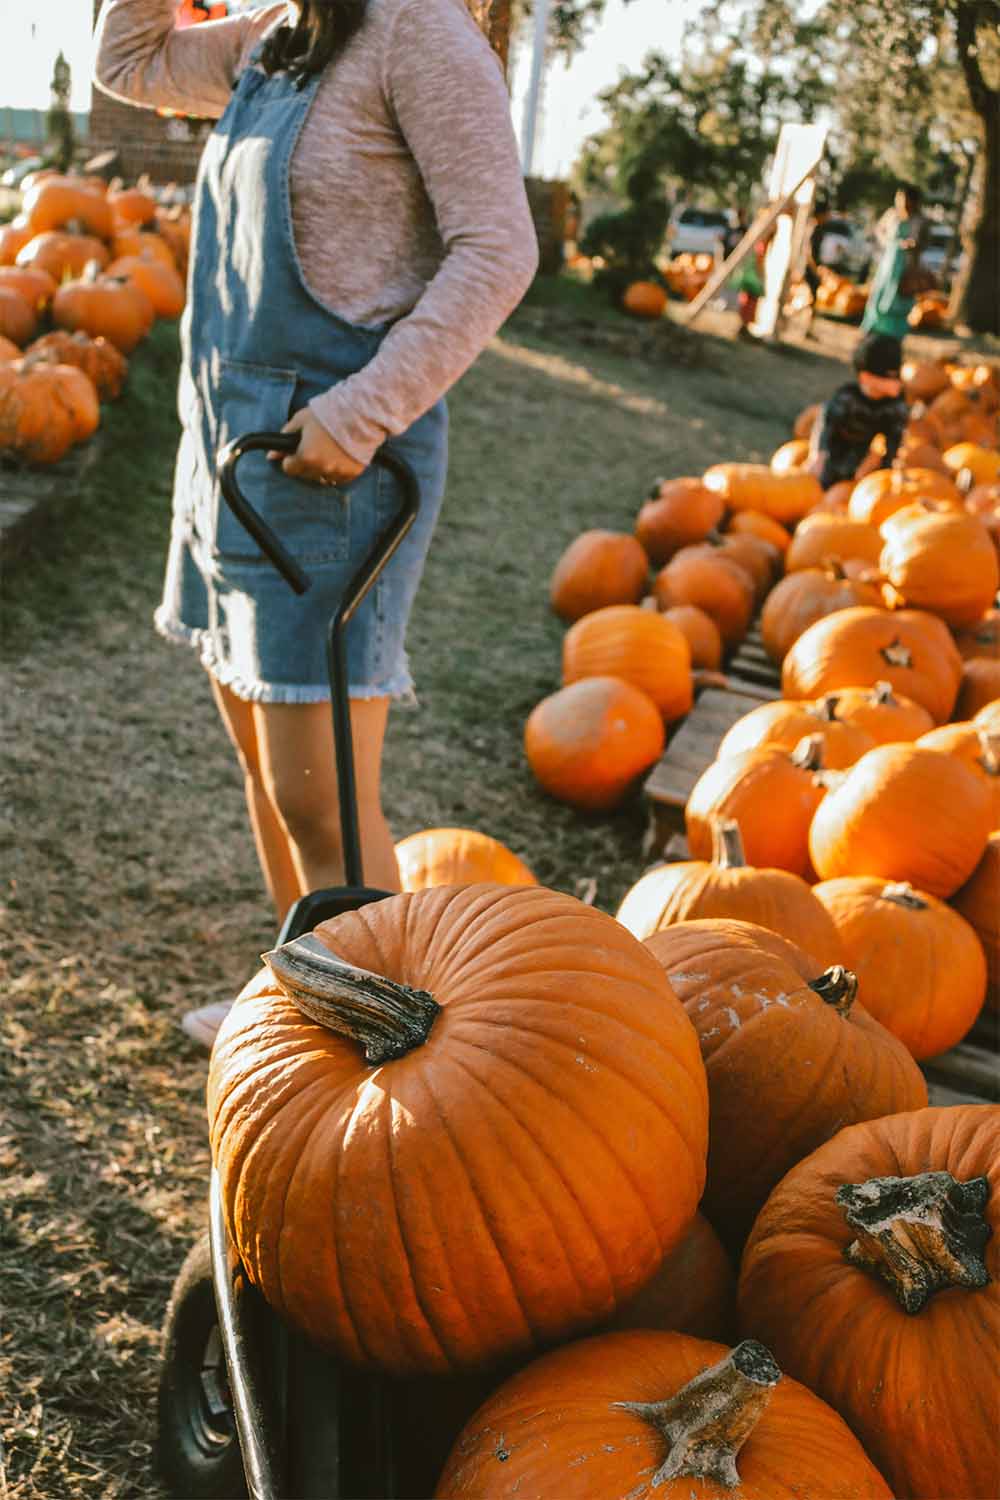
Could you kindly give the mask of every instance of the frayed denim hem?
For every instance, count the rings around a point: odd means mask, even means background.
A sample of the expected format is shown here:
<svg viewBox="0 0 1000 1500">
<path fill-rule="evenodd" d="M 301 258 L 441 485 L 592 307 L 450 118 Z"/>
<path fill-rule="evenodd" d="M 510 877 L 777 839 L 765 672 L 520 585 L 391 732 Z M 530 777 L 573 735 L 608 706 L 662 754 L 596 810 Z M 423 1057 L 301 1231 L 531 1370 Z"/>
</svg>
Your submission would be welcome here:
<svg viewBox="0 0 1000 1500">
<path fill-rule="evenodd" d="M 209 632 L 182 624 L 170 616 L 161 608 L 154 615 L 154 626 L 158 634 L 171 642 L 187 645 L 198 651 L 201 664 L 213 678 L 242 701 L 279 704 L 330 702 L 329 684 L 271 684 L 245 678 L 232 667 L 217 660 Z M 348 698 L 364 701 L 388 697 L 405 706 L 415 706 L 417 701 L 412 679 L 408 671 L 393 675 L 385 684 L 349 684 Z"/>
</svg>

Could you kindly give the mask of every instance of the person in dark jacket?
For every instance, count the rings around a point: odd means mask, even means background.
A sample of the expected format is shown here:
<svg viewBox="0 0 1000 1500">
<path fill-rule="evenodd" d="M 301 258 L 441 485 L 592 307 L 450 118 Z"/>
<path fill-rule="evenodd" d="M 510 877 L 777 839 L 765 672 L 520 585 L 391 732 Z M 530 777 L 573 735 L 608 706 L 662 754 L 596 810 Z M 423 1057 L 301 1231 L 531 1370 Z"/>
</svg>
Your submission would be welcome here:
<svg viewBox="0 0 1000 1500">
<path fill-rule="evenodd" d="M 839 481 L 853 479 L 859 467 L 868 456 L 872 440 L 879 432 L 885 437 L 885 452 L 879 467 L 890 467 L 897 453 L 908 419 L 908 409 L 902 394 L 901 366 L 902 352 L 900 341 L 885 334 L 872 334 L 860 340 L 854 355 L 855 379 L 844 383 L 825 404 L 813 428 L 808 469 L 819 478 L 824 490 Z"/>
</svg>

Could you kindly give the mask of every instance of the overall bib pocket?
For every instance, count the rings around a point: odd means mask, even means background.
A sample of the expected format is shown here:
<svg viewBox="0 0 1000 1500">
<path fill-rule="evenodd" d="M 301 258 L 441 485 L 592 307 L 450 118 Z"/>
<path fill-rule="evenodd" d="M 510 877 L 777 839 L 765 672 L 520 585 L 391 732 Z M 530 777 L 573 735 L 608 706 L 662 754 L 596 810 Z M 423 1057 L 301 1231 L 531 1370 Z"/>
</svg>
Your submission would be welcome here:
<svg viewBox="0 0 1000 1500">
<path fill-rule="evenodd" d="M 350 500 L 348 491 L 291 478 L 261 453 L 248 454 L 240 463 L 239 482 L 248 500 L 276 532 L 288 550 L 306 565 L 343 561 L 350 553 Z M 278 431 L 304 403 L 301 395 L 296 402 L 297 374 L 293 371 L 260 364 L 221 359 L 215 440 L 218 448 L 248 431 Z M 229 510 L 213 477 L 212 489 L 214 514 L 212 549 L 218 558 L 270 567 L 245 528 Z"/>
</svg>

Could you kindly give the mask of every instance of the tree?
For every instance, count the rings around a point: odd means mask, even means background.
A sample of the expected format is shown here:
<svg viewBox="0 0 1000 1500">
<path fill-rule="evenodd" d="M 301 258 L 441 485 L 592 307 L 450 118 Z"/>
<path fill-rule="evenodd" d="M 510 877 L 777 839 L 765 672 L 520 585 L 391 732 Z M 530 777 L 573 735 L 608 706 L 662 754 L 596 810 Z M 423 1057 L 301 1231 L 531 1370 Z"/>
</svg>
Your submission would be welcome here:
<svg viewBox="0 0 1000 1500">
<path fill-rule="evenodd" d="M 46 117 L 47 141 L 45 159 L 64 173 L 72 164 L 75 145 L 75 133 L 69 106 L 71 90 L 71 69 L 61 50 L 55 61 L 51 85 L 52 101 Z"/>
</svg>

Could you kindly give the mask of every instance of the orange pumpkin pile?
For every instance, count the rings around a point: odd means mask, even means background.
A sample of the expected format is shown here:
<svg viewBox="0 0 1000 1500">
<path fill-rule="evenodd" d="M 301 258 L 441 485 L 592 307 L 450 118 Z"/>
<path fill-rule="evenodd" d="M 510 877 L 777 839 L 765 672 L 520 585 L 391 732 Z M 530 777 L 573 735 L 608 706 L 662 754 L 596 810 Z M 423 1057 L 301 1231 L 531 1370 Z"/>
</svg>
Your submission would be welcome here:
<svg viewBox="0 0 1000 1500">
<path fill-rule="evenodd" d="M 129 355 L 145 338 L 157 318 L 177 319 L 183 308 L 190 227 L 188 210 L 162 206 L 142 187 L 107 186 L 102 179 L 45 170 L 24 179 L 21 214 L 0 231 L 0 450 L 11 451 L 29 463 L 51 464 L 94 430 L 96 401 L 121 395 Z M 82 414 L 79 379 L 89 380 L 96 394 Z M 74 380 L 51 373 L 62 365 L 76 368 Z M 67 400 L 75 412 L 66 416 Z"/>
</svg>

